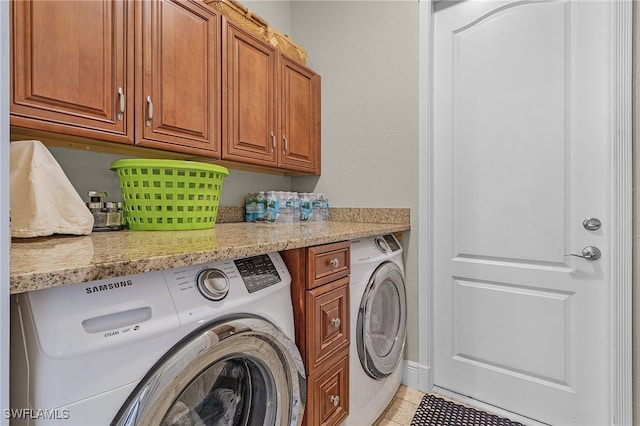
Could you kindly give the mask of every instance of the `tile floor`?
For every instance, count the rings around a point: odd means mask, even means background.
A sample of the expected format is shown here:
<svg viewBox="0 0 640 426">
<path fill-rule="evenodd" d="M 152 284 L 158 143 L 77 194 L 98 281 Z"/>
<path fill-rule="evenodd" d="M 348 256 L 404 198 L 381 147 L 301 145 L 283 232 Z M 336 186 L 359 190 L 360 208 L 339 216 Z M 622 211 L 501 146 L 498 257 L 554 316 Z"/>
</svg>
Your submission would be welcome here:
<svg viewBox="0 0 640 426">
<path fill-rule="evenodd" d="M 394 398 L 385 411 L 372 426 L 409 426 L 416 410 L 423 397 L 425 394 L 414 389 L 401 385 Z"/>
</svg>

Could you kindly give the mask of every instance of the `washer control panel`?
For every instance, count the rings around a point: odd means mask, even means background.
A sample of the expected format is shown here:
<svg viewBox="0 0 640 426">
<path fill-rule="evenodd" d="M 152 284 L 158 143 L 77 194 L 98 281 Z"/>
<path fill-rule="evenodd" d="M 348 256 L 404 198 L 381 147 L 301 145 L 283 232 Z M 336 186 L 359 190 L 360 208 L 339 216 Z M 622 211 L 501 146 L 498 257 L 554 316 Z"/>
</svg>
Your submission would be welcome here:
<svg viewBox="0 0 640 426">
<path fill-rule="evenodd" d="M 269 255 L 265 254 L 236 260 L 234 262 L 242 278 L 249 293 L 252 293 L 280 282 L 281 278 Z"/>
</svg>

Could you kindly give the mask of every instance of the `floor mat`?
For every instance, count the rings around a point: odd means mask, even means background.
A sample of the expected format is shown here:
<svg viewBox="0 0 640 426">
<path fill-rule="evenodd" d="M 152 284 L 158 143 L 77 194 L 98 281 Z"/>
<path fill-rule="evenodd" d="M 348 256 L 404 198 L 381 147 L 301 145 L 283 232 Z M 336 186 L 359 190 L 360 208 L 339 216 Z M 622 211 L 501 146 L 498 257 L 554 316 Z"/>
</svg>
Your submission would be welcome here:
<svg viewBox="0 0 640 426">
<path fill-rule="evenodd" d="M 423 398 L 412 420 L 411 426 L 450 426 L 454 425 L 475 426 L 524 426 L 520 423 L 478 410 L 454 403 L 438 397 L 432 394 L 426 394 Z"/>
</svg>

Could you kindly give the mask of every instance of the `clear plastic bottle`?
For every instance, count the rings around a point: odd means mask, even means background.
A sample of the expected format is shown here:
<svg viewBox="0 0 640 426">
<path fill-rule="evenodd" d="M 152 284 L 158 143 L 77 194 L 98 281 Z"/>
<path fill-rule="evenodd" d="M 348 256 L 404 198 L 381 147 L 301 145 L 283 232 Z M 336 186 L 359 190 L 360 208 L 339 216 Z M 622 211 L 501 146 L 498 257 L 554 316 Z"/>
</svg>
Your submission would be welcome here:
<svg viewBox="0 0 640 426">
<path fill-rule="evenodd" d="M 257 205 L 256 206 L 256 219 L 254 220 L 264 220 L 266 219 L 267 209 L 267 199 L 266 195 L 264 191 L 260 191 L 257 196 L 256 201 Z"/>
<path fill-rule="evenodd" d="M 292 192 L 293 212 L 293 221 L 294 223 L 298 223 L 300 222 L 301 210 L 301 204 L 299 194 L 296 192 Z"/>
<path fill-rule="evenodd" d="M 325 194 L 323 193 L 318 194 L 318 195 L 320 210 L 320 220 L 326 222 L 329 220 L 329 203 L 327 198 Z"/>
<path fill-rule="evenodd" d="M 300 221 L 305 222 L 311 220 L 312 211 L 313 207 L 310 195 L 312 195 L 308 193 L 300 193 Z"/>
<path fill-rule="evenodd" d="M 279 200 L 280 206 L 279 215 L 277 219 L 277 223 L 291 223 L 293 220 L 293 206 L 292 202 L 290 198 L 290 192 L 284 191 L 280 191 L 277 195 Z"/>
<path fill-rule="evenodd" d="M 267 212 L 266 219 L 270 222 L 275 222 L 279 216 L 280 204 L 279 195 L 277 191 L 269 191 L 266 196 L 267 200 Z"/>
<path fill-rule="evenodd" d="M 258 214 L 257 197 L 257 193 L 248 193 L 245 199 L 245 221 L 252 222 L 256 220 Z"/>
<path fill-rule="evenodd" d="M 311 193 L 310 197 L 312 205 L 312 210 L 310 220 L 315 222 L 322 221 L 322 203 L 320 199 L 321 194 L 315 193 Z"/>
</svg>

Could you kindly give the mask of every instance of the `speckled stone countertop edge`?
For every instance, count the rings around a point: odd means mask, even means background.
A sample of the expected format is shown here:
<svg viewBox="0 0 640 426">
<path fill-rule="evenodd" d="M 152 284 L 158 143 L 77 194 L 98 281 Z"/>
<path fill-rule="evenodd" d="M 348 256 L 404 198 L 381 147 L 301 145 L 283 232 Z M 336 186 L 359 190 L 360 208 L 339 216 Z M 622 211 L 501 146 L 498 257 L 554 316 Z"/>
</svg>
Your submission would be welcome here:
<svg viewBox="0 0 640 426">
<path fill-rule="evenodd" d="M 402 232 L 410 229 L 410 223 L 389 223 L 338 221 L 334 218 L 328 222 L 321 222 L 297 224 L 219 223 L 214 229 L 195 231 L 128 231 L 96 233 L 86 236 L 57 236 L 12 242 L 10 288 L 10 293 L 20 293 L 58 286 L 130 275 L 200 263 L 250 256 L 377 235 Z M 385 213 L 396 217 L 408 218 L 408 209 L 390 209 Z M 365 213 L 376 213 L 366 208 Z M 345 211 L 347 218 L 352 214 Z M 371 220 L 376 215 L 368 215 Z"/>
</svg>

